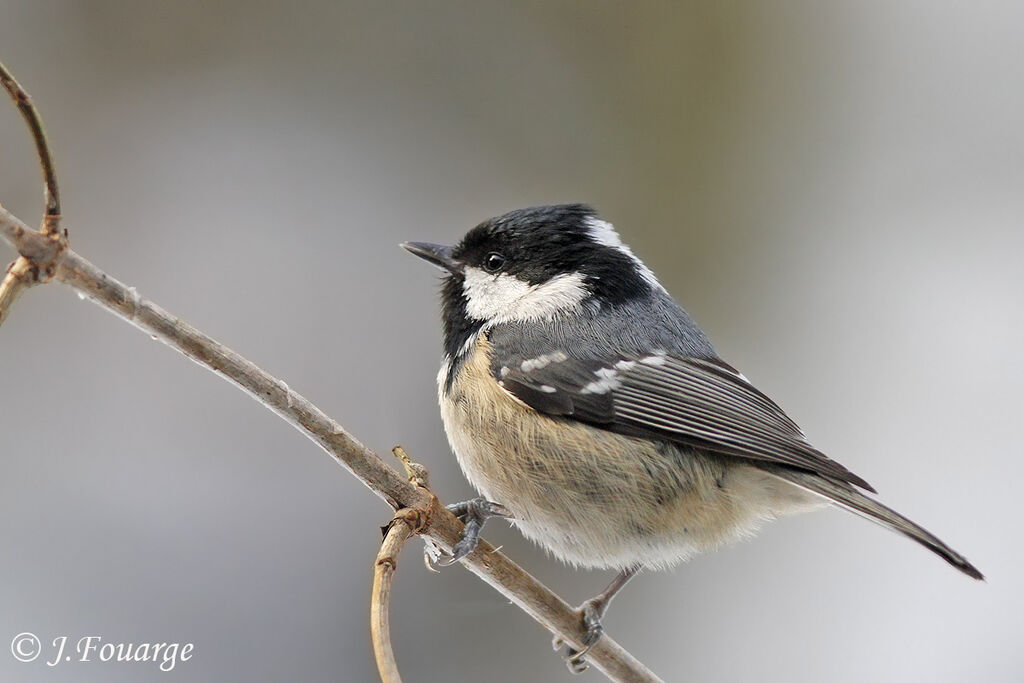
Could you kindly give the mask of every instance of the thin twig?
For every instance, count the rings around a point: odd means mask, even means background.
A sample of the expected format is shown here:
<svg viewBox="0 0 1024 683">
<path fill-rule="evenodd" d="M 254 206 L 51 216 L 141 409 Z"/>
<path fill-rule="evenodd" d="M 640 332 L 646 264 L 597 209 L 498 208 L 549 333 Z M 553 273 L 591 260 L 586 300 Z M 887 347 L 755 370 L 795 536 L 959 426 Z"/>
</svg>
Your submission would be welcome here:
<svg viewBox="0 0 1024 683">
<path fill-rule="evenodd" d="M 55 277 L 103 307 L 234 384 L 301 431 L 394 508 L 422 507 L 429 497 L 424 489 L 413 486 L 312 403 L 254 364 L 138 294 L 134 287 L 128 287 L 99 269 L 70 249 L 58 250 L 53 241 L 28 227 L 0 206 L 0 233 L 23 255 L 49 256 L 56 264 Z M 534 620 L 578 649 L 583 647 L 584 630 L 579 612 L 485 541 L 481 541 L 477 550 L 462 561 L 466 567 L 531 616 Z M 615 681 L 656 681 L 660 679 L 605 633 L 588 655 L 588 662 Z M 435 502 L 424 534 L 448 552 L 461 537 L 463 523 Z"/>
<path fill-rule="evenodd" d="M 0 205 L 0 233 L 36 271 L 36 279 L 45 281 L 53 277 L 157 339 L 232 383 L 283 418 L 349 470 L 395 509 L 410 508 L 427 511 L 421 533 L 448 551 L 461 538 L 463 524 L 428 491 L 405 480 L 325 413 L 285 384 L 235 352 L 155 304 L 141 297 L 136 290 L 114 279 L 67 247 L 66 237 L 56 229 L 56 221 L 42 222 L 45 233 L 32 230 Z M 580 650 L 585 633 L 580 613 L 488 543 L 482 540 L 475 551 L 461 561 L 465 566 L 550 631 Z M 661 680 L 606 634 L 589 652 L 587 661 L 615 681 L 656 681 Z M 29 100 L 19 100 L 19 107 L 30 123 L 47 182 L 47 216 L 60 217 L 53 168 L 40 121 Z M 3 68 L 3 84 L 11 93 L 25 93 Z"/>
<path fill-rule="evenodd" d="M 28 287 L 33 283 L 32 261 L 20 255 L 8 268 L 3 280 L 0 284 L 0 326 L 5 321 L 13 304 Z"/>
<path fill-rule="evenodd" d="M 405 542 L 418 531 L 425 519 L 423 511 L 407 508 L 397 511 L 394 518 L 384 529 L 385 535 L 375 563 L 373 585 L 371 599 L 371 635 L 374 652 L 382 683 L 402 683 L 391 643 L 389 616 L 389 609 L 392 579 L 397 569 L 397 557 Z"/>
<path fill-rule="evenodd" d="M 0 61 L 0 83 L 8 92 L 26 121 L 35 144 L 44 178 L 44 215 L 41 222 L 41 229 L 44 235 L 59 238 L 60 208 L 59 192 L 53 162 L 41 117 L 31 98 Z M 0 285 L 0 325 L 4 322 L 14 303 L 26 289 L 40 282 L 40 271 L 34 267 L 31 259 L 20 257 L 10 265 L 3 281 Z"/>
<path fill-rule="evenodd" d="M 61 213 L 59 192 L 53 160 L 41 118 L 31 98 L 0 61 L 0 83 L 10 94 L 29 127 L 38 155 L 44 178 L 45 217 L 42 222 L 43 233 L 50 234 L 58 232 Z"/>
</svg>

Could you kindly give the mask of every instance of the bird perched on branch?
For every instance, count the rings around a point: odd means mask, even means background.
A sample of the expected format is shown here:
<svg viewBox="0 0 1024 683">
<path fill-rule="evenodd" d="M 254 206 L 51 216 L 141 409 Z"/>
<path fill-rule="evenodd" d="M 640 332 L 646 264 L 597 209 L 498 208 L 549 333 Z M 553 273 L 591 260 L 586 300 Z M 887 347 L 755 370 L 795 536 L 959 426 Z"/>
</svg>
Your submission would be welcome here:
<svg viewBox="0 0 1024 683">
<path fill-rule="evenodd" d="M 781 408 L 717 355 L 708 338 L 608 224 L 586 205 L 572 204 L 517 210 L 477 225 L 454 247 L 412 241 L 402 247 L 444 270 L 442 313 L 445 358 L 438 378 L 441 412 L 449 442 L 466 476 L 483 498 L 453 506 L 467 524 L 466 534 L 453 550 L 453 562 L 474 550 L 482 523 L 491 515 L 509 516 L 524 535 L 569 564 L 620 571 L 607 589 L 580 607 L 587 635 L 582 651 L 569 650 L 570 669 L 585 668 L 584 655 L 602 635 L 600 621 L 612 597 L 641 568 L 659 569 L 751 534 L 766 520 L 832 503 L 914 539 L 971 578 L 984 578 L 971 563 L 925 529 L 862 493 L 875 491 L 866 481 L 813 447 Z"/>
</svg>

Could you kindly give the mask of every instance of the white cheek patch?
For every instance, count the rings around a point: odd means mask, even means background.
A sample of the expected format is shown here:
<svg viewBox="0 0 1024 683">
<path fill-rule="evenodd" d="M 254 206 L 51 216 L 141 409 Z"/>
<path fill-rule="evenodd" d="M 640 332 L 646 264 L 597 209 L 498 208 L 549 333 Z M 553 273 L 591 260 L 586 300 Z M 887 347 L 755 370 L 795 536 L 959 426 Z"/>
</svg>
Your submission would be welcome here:
<svg viewBox="0 0 1024 683">
<path fill-rule="evenodd" d="M 534 321 L 550 319 L 557 313 L 580 308 L 590 294 L 580 273 L 558 275 L 543 284 L 532 285 L 506 273 L 493 275 L 474 267 L 467 267 L 464 272 L 463 290 L 466 301 L 466 312 L 469 317 L 492 324 L 523 321 Z"/>
<path fill-rule="evenodd" d="M 663 292 L 664 288 L 659 282 L 651 270 L 637 257 L 633 253 L 629 247 L 622 242 L 620 237 L 611 223 L 595 218 L 587 218 L 586 222 L 591 239 L 596 243 L 616 249 L 632 260 L 642 278 L 652 287 Z"/>
</svg>

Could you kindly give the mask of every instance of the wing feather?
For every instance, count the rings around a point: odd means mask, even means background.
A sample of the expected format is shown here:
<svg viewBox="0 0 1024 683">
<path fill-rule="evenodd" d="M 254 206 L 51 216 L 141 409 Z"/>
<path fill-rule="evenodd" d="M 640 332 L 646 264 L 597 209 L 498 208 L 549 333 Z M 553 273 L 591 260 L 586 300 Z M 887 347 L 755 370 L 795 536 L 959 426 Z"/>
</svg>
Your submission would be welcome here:
<svg viewBox="0 0 1024 683">
<path fill-rule="evenodd" d="M 750 384 L 744 377 L 723 363 L 662 353 L 598 359 L 574 359 L 561 354 L 556 361 L 502 363 L 500 358 L 492 359 L 494 373 L 505 390 L 537 410 L 553 416 L 580 420 L 616 432 L 694 445 L 732 456 L 780 464 L 816 473 L 874 491 L 868 483 L 812 446 L 797 425 L 769 398 Z"/>
</svg>

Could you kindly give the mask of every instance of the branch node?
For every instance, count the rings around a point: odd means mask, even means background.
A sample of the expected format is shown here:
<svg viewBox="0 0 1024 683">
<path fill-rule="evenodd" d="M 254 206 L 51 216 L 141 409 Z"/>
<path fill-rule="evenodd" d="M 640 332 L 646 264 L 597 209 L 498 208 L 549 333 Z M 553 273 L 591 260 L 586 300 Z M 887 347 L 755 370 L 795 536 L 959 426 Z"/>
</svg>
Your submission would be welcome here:
<svg viewBox="0 0 1024 683">
<path fill-rule="evenodd" d="M 426 467 L 413 461 L 401 445 L 397 445 L 392 448 L 392 452 L 402 463 L 405 469 L 409 481 L 420 488 L 429 489 L 429 472 Z"/>
<path fill-rule="evenodd" d="M 36 285 L 48 282 L 55 277 L 60 256 L 65 252 L 68 240 L 59 233 L 50 233 L 42 234 L 16 226 L 12 233 L 17 237 L 25 240 L 24 244 L 19 243 L 19 257 L 9 265 L 0 286 L 0 325 L 4 322 L 14 303 L 26 289 Z"/>
</svg>

